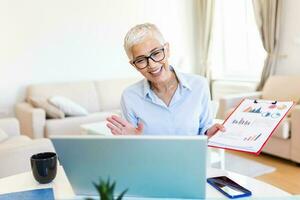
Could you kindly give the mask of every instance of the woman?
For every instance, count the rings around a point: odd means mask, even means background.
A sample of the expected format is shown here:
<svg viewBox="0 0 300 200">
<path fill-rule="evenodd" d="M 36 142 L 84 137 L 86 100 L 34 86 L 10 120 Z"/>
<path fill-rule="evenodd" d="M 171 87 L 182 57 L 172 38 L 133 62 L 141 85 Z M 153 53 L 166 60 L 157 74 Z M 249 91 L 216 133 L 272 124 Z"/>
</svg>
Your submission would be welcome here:
<svg viewBox="0 0 300 200">
<path fill-rule="evenodd" d="M 173 67 L 169 65 L 168 60 L 170 54 L 169 47 L 169 43 L 165 42 L 164 38 L 156 26 L 152 24 L 147 23 L 135 26 L 128 32 L 124 40 L 124 47 L 131 64 L 134 67 L 146 78 L 127 88 L 123 93 L 121 101 L 121 106 L 125 120 L 119 117 L 114 115 L 106 119 L 110 123 L 106 124 L 113 134 L 120 135 L 134 134 L 139 135 L 201 135 L 206 134 L 209 138 L 219 130 L 223 131 L 224 127 L 218 123 L 212 126 L 212 117 L 210 113 L 210 95 L 206 79 L 200 76 L 181 73 L 176 71 Z"/>
</svg>

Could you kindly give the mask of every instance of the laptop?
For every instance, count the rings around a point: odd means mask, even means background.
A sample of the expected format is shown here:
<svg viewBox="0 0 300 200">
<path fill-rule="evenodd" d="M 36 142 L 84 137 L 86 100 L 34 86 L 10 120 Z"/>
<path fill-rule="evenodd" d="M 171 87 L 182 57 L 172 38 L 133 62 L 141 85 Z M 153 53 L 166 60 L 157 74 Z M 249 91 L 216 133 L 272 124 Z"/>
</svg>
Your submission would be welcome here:
<svg viewBox="0 0 300 200">
<path fill-rule="evenodd" d="M 97 192 L 92 183 L 94 182 L 99 183 L 99 179 L 116 181 L 116 185 L 115 194 L 117 195 L 128 188 L 126 197 L 178 198 L 199 199 L 205 198 L 206 190 L 206 162 L 207 140 L 206 136 L 104 136 L 89 136 L 52 136 L 51 139 L 59 158 L 60 163 L 64 169 L 76 195 L 89 196 L 96 196 Z"/>
</svg>

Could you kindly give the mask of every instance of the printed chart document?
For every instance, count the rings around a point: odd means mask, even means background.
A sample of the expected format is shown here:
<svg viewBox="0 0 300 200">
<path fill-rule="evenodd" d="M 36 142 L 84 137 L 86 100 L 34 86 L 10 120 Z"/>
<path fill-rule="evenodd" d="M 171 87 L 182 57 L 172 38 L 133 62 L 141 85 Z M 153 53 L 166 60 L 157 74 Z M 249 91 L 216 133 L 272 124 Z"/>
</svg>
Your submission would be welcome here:
<svg viewBox="0 0 300 200">
<path fill-rule="evenodd" d="M 261 151 L 263 147 L 274 131 L 275 129 L 286 115 L 293 105 L 293 101 L 282 102 L 284 101 L 276 101 L 256 100 L 244 99 L 230 116 L 225 120 L 224 124 L 226 131 L 224 132 L 219 131 L 213 136 L 209 139 L 208 144 L 209 146 L 242 151 L 256 154 L 258 155 Z"/>
</svg>

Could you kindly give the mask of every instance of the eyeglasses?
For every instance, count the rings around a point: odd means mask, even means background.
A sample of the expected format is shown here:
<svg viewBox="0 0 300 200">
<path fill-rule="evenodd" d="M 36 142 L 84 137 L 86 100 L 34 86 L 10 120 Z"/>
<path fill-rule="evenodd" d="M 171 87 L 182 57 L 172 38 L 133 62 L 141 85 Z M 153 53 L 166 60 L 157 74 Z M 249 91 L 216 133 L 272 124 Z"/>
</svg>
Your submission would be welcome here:
<svg viewBox="0 0 300 200">
<path fill-rule="evenodd" d="M 165 58 L 165 54 L 164 50 L 166 49 L 162 48 L 157 50 L 156 50 L 149 55 L 150 56 L 146 56 L 140 57 L 138 58 L 133 61 L 132 62 L 135 67 L 141 70 L 145 68 L 149 65 L 149 57 L 152 61 L 157 62 L 159 62 L 163 60 Z"/>
</svg>

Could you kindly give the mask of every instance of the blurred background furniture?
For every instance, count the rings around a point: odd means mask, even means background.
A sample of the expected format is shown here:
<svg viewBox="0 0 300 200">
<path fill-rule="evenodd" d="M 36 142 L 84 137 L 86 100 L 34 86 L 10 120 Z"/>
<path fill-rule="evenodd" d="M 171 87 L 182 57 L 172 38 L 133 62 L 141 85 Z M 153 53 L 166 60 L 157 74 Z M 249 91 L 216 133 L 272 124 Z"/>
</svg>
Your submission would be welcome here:
<svg viewBox="0 0 300 200">
<path fill-rule="evenodd" d="M 54 147 L 49 139 L 37 139 L 33 140 L 26 136 L 20 134 L 20 128 L 18 120 L 14 118 L 6 118 L 4 119 L 0 119 L 0 128 L 6 135 L 7 133 L 7 138 L 0 141 L 0 178 L 20 173 L 25 172 L 31 170 L 30 161 L 30 157 L 34 154 L 42 152 L 55 152 Z"/>
<path fill-rule="evenodd" d="M 84 124 L 80 126 L 82 134 L 87 135 L 93 135 L 108 136 L 112 135 L 112 134 L 109 128 L 106 126 L 107 122 L 105 121 L 100 121 L 102 122 L 98 122 L 92 123 Z"/>
<path fill-rule="evenodd" d="M 224 170 L 225 168 L 225 150 L 220 148 L 210 147 L 208 147 L 208 154 L 207 159 L 208 157 L 208 161 L 207 163 L 209 167 L 213 166 Z M 217 101 L 212 100 L 211 103 L 211 112 L 214 119 L 213 124 L 217 123 L 222 124 L 224 120 L 220 119 L 216 119 L 216 115 L 218 111 L 219 107 L 219 102 Z"/>
<path fill-rule="evenodd" d="M 218 148 L 212 147 L 208 147 L 208 154 L 207 159 L 208 157 L 208 161 L 207 163 L 209 167 L 212 167 L 222 169 L 224 170 L 225 168 L 225 149 Z M 222 124 L 223 122 L 223 120 L 218 119 L 214 119 L 214 124 L 217 123 Z"/>
<path fill-rule="evenodd" d="M 122 92 L 127 86 L 137 81 L 137 78 L 133 78 L 129 79 L 116 79 L 97 81 L 87 81 L 64 83 L 42 84 L 28 86 L 25 101 L 16 105 L 16 115 L 20 122 L 22 135 L 24 134 L 32 138 L 41 138 L 56 134 L 65 135 L 81 134 L 80 125 L 88 123 L 103 121 L 112 114 L 120 114 L 120 100 Z M 33 107 L 29 102 L 30 99 L 35 98 L 43 99 L 45 101 L 54 96 L 62 96 L 71 100 L 87 110 L 89 114 L 85 116 L 68 117 L 61 119 L 47 119 L 45 110 Z"/>
<path fill-rule="evenodd" d="M 225 119 L 228 114 L 232 111 L 234 107 L 238 105 L 242 99 L 246 98 L 255 99 L 275 100 L 282 101 L 294 101 L 296 104 L 291 110 L 281 123 L 276 129 L 264 148 L 263 147 L 263 152 L 280 157 L 291 160 L 295 162 L 300 163 L 300 107 L 300 76 L 271 76 L 267 81 L 262 90 L 262 91 L 257 92 L 237 94 L 221 97 L 219 102 L 220 106 L 218 116 Z"/>
</svg>

